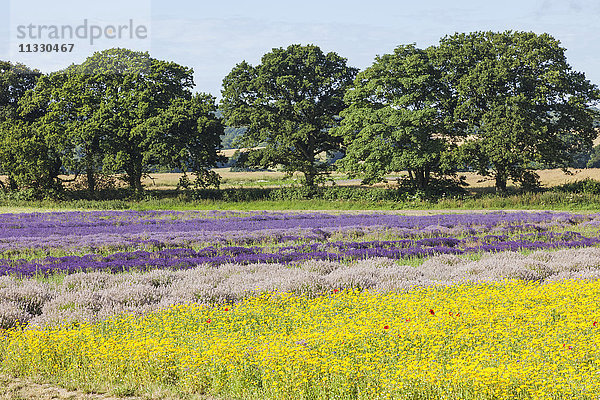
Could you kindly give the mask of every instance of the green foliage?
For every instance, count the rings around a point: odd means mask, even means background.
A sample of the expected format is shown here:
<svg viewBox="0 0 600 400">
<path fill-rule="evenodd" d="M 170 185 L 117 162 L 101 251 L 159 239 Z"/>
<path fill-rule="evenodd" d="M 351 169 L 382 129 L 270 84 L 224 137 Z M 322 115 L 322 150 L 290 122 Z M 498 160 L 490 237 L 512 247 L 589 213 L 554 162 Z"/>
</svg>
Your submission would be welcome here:
<svg viewBox="0 0 600 400">
<path fill-rule="evenodd" d="M 290 202 L 317 199 L 324 201 L 409 201 L 439 199 L 445 194 L 461 196 L 459 181 L 444 180 L 459 168 L 495 177 L 497 192 L 505 192 L 508 179 L 519 181 L 525 191 L 540 192 L 535 167 L 600 166 L 600 146 L 591 150 L 600 114 L 594 106 L 600 98 L 600 91 L 580 73 L 572 70 L 558 41 L 547 34 L 508 31 L 457 34 L 443 38 L 439 45 L 423 50 L 410 45 L 396 47 L 394 53 L 376 57 L 374 64 L 359 74 L 334 52 L 325 54 L 315 45 L 280 47 L 264 55 L 258 66 L 240 62 L 223 81 L 223 98 L 219 112 L 212 96 L 192 93 L 192 70 L 175 63 L 152 58 L 146 53 L 117 48 L 96 53 L 82 63 L 45 76 L 20 64 L 0 62 L 0 172 L 9 176 L 0 185 L 20 199 L 62 195 L 61 173 L 85 174 L 89 199 L 101 195 L 129 197 L 118 190 L 108 191 L 98 185 L 112 174 L 123 173 L 136 198 L 143 199 L 141 178 L 149 172 L 175 170 L 192 173 L 183 177 L 179 187 L 200 189 L 219 185 L 219 177 L 209 169 L 223 159 L 216 154 L 221 146 L 261 147 L 237 158 L 238 168 L 279 168 L 289 173 L 303 172 L 305 187 L 252 192 L 224 191 L 222 195 L 208 195 L 207 199 Z M 400 189 L 386 192 L 316 187 L 335 166 L 369 184 L 382 181 L 386 173 L 407 170 L 411 179 L 401 182 Z M 588 183 L 572 197 L 592 193 Z M 229 129 L 225 132 L 220 119 L 221 110 Z M 213 192 L 191 191 L 198 198 Z M 333 166 L 334 158 L 346 155 Z"/>
<path fill-rule="evenodd" d="M 335 201 L 321 198 L 306 198 L 300 190 L 285 196 L 286 200 L 269 200 L 269 193 L 275 189 L 204 189 L 200 191 L 172 192 L 159 192 L 145 191 L 143 196 L 133 199 L 130 192 L 122 192 L 119 199 L 109 200 L 90 200 L 86 198 L 65 200 L 36 200 L 31 191 L 11 192 L 0 192 L 0 206 L 4 208 L 3 212 L 34 211 L 39 209 L 74 210 L 212 210 L 329 210 L 453 210 L 533 209 L 560 210 L 588 210 L 595 213 L 600 207 L 600 195 L 588 193 L 569 193 L 553 191 L 507 195 L 463 195 L 447 196 L 426 200 L 417 193 L 413 195 L 400 195 L 398 191 L 379 188 L 345 188 L 339 187 L 326 194 L 330 199 L 331 193 L 337 192 Z"/>
<path fill-rule="evenodd" d="M 565 193 L 572 193 L 587 194 L 600 195 L 600 181 L 589 178 L 584 179 L 573 182 L 567 183 L 553 188 L 553 191 Z"/>
<path fill-rule="evenodd" d="M 549 166 L 566 168 L 573 161 L 573 156 L 590 148 L 596 133 L 593 128 L 594 113 L 589 106 L 600 98 L 598 88 L 586 80 L 583 73 L 572 71 L 566 60 L 565 51 L 551 35 L 508 31 L 503 33 L 479 32 L 449 36 L 442 39 L 437 51 L 438 63 L 444 67 L 443 81 L 447 82 L 455 94 L 454 120 L 456 128 L 464 130 L 471 135 L 462 148 L 463 161 L 483 175 L 495 176 L 497 191 L 505 191 L 508 178 L 531 185 L 532 174 L 527 171 L 531 163 L 542 162 Z"/>
<path fill-rule="evenodd" d="M 589 168 L 600 168 L 600 145 L 598 145 L 593 147 L 589 160 L 587 162 L 586 167 Z"/>
<path fill-rule="evenodd" d="M 345 101 L 349 106 L 340 114 L 344 119 L 335 133 L 343 137 L 347 155 L 337 163 L 352 176 L 363 176 L 363 183 L 375 183 L 383 180 L 386 173 L 407 170 L 413 187 L 423 190 L 429 186 L 433 174 L 443 175 L 452 172 L 453 168 L 449 154 L 453 139 L 445 124 L 444 98 L 447 94 L 440 78 L 440 73 L 429 58 L 434 49 L 422 50 L 411 45 L 397 47 L 393 54 L 377 56 L 373 65 L 357 75 L 353 87 L 346 92 Z"/>
<path fill-rule="evenodd" d="M 221 143 L 223 149 L 234 149 L 239 147 L 237 142 L 238 138 L 242 137 L 242 136 L 246 129 L 242 128 L 226 127 L 222 136 L 221 137 Z"/>
<path fill-rule="evenodd" d="M 195 176 L 194 185 L 201 187 L 219 184 L 218 176 L 209 170 L 221 159 L 217 155 L 223 128 L 216 114 L 215 98 L 204 94 L 192 95 L 192 70 L 175 63 L 153 59 L 147 53 L 121 49 L 111 49 L 96 53 L 83 62 L 43 78 L 27 98 L 27 108 L 44 106 L 49 110 L 42 120 L 42 127 L 51 146 L 61 153 L 64 166 L 71 172 L 85 172 L 90 193 L 94 197 L 99 174 L 125 172 L 130 188 L 139 193 L 142 189 L 141 178 L 155 168 L 167 168 L 190 172 Z M 186 178 L 181 184 L 187 186 L 192 183 Z"/>
<path fill-rule="evenodd" d="M 91 75 L 81 73 L 78 66 L 73 65 L 67 69 L 47 75 L 41 77 L 36 86 L 29 91 L 22 102 L 23 110 L 29 110 L 43 107 L 47 111 L 40 119 L 40 127 L 50 146 L 60 154 L 61 162 L 66 171 L 74 173 L 78 176 L 83 171 L 86 175 L 87 184 L 91 195 L 95 194 L 97 177 L 102 171 L 103 156 L 107 154 L 106 133 L 103 128 L 102 123 L 94 113 L 100 108 L 102 97 L 101 89 L 98 84 L 94 86 Z"/>
<path fill-rule="evenodd" d="M 318 160 L 317 155 L 339 150 L 341 140 L 330 134 L 330 129 L 338 124 L 338 114 L 344 108 L 343 97 L 345 90 L 356 74 L 356 69 L 346 66 L 346 60 L 335 53 L 324 54 L 317 46 L 292 45 L 287 48 L 274 49 L 262 57 L 261 64 L 255 67 L 245 62 L 236 65 L 223 81 L 221 109 L 228 126 L 247 128 L 240 140 L 241 146 L 250 148 L 263 144 L 263 149 L 251 151 L 249 155 L 249 164 L 265 168 L 281 165 L 288 172 L 300 171 L 304 174 L 306 186 L 314 186 L 319 175 L 328 172 L 328 164 Z"/>
<path fill-rule="evenodd" d="M 148 165 L 145 161 L 152 157 L 152 147 L 156 145 L 156 137 L 149 137 L 147 125 L 149 120 L 155 118 L 163 111 L 168 108 L 173 100 L 181 97 L 190 99 L 189 89 L 193 86 L 191 69 L 169 62 L 153 59 L 146 53 L 122 49 L 112 49 L 96 53 L 87 59 L 78 68 L 78 72 L 86 76 L 89 83 L 88 91 L 100 90 L 101 102 L 98 108 L 90 111 L 107 134 L 106 143 L 111 152 L 104 158 L 104 166 L 110 171 L 125 170 L 129 186 L 139 193 L 142 189 L 141 178 L 147 171 Z"/>
<path fill-rule="evenodd" d="M 2 115 L 5 119 L 8 114 L 13 114 L 9 116 L 15 116 L 18 112 L 19 102 L 26 92 L 35 86 L 38 80 L 42 74 L 38 70 L 33 70 L 22 64 L 18 63 L 12 63 L 4 61 L 0 61 L 0 106 L 2 109 Z"/>
<path fill-rule="evenodd" d="M 266 171 L 267 169 L 252 166 L 249 160 L 249 152 L 245 151 L 241 151 L 237 150 L 229 160 L 231 165 L 230 170 L 232 172 L 247 172 L 262 171 Z"/>
<path fill-rule="evenodd" d="M 177 98 L 165 109 L 160 111 L 158 115 L 147 120 L 144 124 L 144 136 L 149 143 L 148 150 L 144 155 L 143 164 L 148 165 L 160 165 L 183 171 L 184 175 L 180 186 L 189 187 L 191 183 L 185 173 L 190 171 L 195 177 L 193 183 L 194 187 L 219 186 L 220 177 L 210 169 L 220 161 L 225 161 L 224 157 L 218 156 L 217 152 L 220 147 L 220 137 L 223 132 L 223 126 L 215 114 L 216 109 L 215 98 L 206 94 L 196 94 L 189 99 Z"/>
<path fill-rule="evenodd" d="M 594 118 L 593 125 L 597 130 L 600 129 L 600 109 L 596 107 L 590 107 L 590 109 L 594 114 Z"/>
<path fill-rule="evenodd" d="M 8 189 L 15 190 L 28 191 L 32 197 L 45 197 L 55 195 L 60 192 L 60 184 L 58 180 L 61 164 L 58 156 L 49 145 L 35 122 L 31 123 L 16 119 L 2 122 L 1 126 L 0 159 L 2 166 L 8 173 Z"/>
<path fill-rule="evenodd" d="M 14 64 L 2 61 L 0 65 L 0 169 L 8 175 L 8 184 L 5 190 L 21 191 L 31 197 L 41 197 L 58 193 L 60 186 L 58 181 L 61 165 L 60 159 L 44 132 L 42 118 L 46 112 L 45 107 L 34 107 L 24 108 L 23 103 L 27 93 L 35 86 L 41 75 L 40 71 L 30 69 L 22 64 Z"/>
<path fill-rule="evenodd" d="M 433 200 L 450 195 L 460 196 L 466 194 L 461 188 L 446 181 L 446 185 L 437 186 L 433 185 L 425 191 L 402 185 L 397 188 L 363 187 L 347 186 L 317 186 L 313 187 L 303 186 L 298 186 L 275 188 L 236 188 L 216 190 L 200 190 L 193 192 L 191 199 L 198 200 L 212 200 L 232 202 L 273 201 L 318 200 L 332 201 L 373 202 L 403 202 L 421 200 Z"/>
</svg>

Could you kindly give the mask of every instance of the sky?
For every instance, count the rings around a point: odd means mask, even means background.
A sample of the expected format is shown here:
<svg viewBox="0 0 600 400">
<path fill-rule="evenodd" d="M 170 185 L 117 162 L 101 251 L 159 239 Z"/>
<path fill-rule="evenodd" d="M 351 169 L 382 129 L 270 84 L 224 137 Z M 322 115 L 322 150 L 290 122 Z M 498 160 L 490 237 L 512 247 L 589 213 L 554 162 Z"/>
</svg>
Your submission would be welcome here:
<svg viewBox="0 0 600 400">
<path fill-rule="evenodd" d="M 333 51 L 348 59 L 349 65 L 363 69 L 371 65 L 376 55 L 391 53 L 397 45 L 414 43 L 422 48 L 437 44 L 440 38 L 458 32 L 515 30 L 548 33 L 560 41 L 574 70 L 584 72 L 589 80 L 600 86 L 600 0 L 452 0 L 389 1 L 377 0 L 307 0 L 303 1 L 239 0 L 190 1 L 186 0 L 106 0 L 93 2 L 84 0 L 0 0 L 0 59 L 22 62 L 43 72 L 51 72 L 82 61 L 94 52 L 113 47 L 125 47 L 149 52 L 155 58 L 176 62 L 194 69 L 195 90 L 220 97 L 221 81 L 236 64 L 244 60 L 254 65 L 259 63 L 262 56 L 273 48 L 286 47 L 291 44 L 316 44 L 325 52 Z M 37 44 L 75 44 L 70 52 L 26 52 L 21 46 Z M 60 29 L 66 25 L 75 29 L 84 25 L 86 37 L 67 38 L 68 30 L 59 38 L 49 39 L 49 28 L 38 29 L 41 25 Z M 114 36 L 118 26 L 123 26 L 121 38 L 103 37 L 91 41 L 91 25 Z M 137 29 L 138 36 L 128 33 Z M 36 34 L 46 35 L 42 41 Z"/>
</svg>

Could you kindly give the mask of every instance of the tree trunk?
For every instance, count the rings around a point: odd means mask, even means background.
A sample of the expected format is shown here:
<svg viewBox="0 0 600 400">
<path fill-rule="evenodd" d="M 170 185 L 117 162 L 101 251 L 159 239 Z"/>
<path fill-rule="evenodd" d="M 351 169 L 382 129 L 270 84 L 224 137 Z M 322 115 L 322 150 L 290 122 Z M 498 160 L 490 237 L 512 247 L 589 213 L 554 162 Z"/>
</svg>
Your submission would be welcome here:
<svg viewBox="0 0 600 400">
<path fill-rule="evenodd" d="M 422 168 L 417 168 L 414 172 L 415 180 L 414 182 L 417 188 L 421 190 L 425 190 L 428 186 L 430 175 L 429 171 L 427 167 L 420 167 Z"/>
<path fill-rule="evenodd" d="M 8 184 L 9 190 L 14 191 L 18 190 L 18 188 L 19 188 L 17 183 L 9 174 L 8 179 Z"/>
<path fill-rule="evenodd" d="M 96 189 L 97 184 L 96 179 L 96 167 L 95 158 L 98 152 L 99 146 L 98 139 L 96 138 L 91 140 L 91 142 L 86 144 L 85 153 L 86 174 L 88 189 L 90 196 L 94 197 Z"/>
<path fill-rule="evenodd" d="M 313 137 L 312 134 L 309 138 L 309 142 L 307 148 L 303 153 L 304 153 L 306 159 L 306 163 L 304 165 L 304 171 L 301 171 L 304 173 L 306 186 L 310 188 L 315 188 L 315 179 L 318 175 L 318 171 L 315 167 L 315 155 L 313 150 L 312 141 Z"/>
<path fill-rule="evenodd" d="M 132 167 L 129 172 L 128 170 L 128 182 L 131 190 L 132 188 L 136 193 L 140 193 L 143 192 L 143 187 L 141 183 L 142 173 L 141 168 L 137 168 L 137 166 Z"/>
<path fill-rule="evenodd" d="M 304 172 L 305 178 L 305 182 L 306 186 L 311 188 L 315 186 L 315 179 L 316 175 L 315 171 L 306 171 Z"/>
<path fill-rule="evenodd" d="M 93 198 L 95 194 L 96 179 L 95 178 L 94 169 L 88 165 L 86 169 L 86 173 L 88 189 L 90 196 Z"/>
<path fill-rule="evenodd" d="M 416 185 L 418 189 L 422 189 L 424 185 L 424 177 L 423 170 L 420 168 L 416 170 L 416 172 L 417 180 Z"/>
<path fill-rule="evenodd" d="M 497 169 L 495 177 L 495 188 L 497 193 L 501 194 L 506 193 L 507 187 L 507 178 L 506 169 L 504 168 L 497 168 Z"/>
<path fill-rule="evenodd" d="M 90 196 L 93 198 L 95 194 L 96 185 L 95 172 L 94 164 L 93 155 L 88 151 L 86 155 L 85 154 L 86 171 L 87 185 Z"/>
</svg>

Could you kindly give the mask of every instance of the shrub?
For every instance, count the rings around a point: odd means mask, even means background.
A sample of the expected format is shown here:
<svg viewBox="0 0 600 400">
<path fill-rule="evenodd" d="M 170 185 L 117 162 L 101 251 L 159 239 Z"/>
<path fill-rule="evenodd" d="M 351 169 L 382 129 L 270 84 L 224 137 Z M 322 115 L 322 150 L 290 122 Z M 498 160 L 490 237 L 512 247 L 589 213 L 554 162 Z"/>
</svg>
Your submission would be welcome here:
<svg viewBox="0 0 600 400">
<path fill-rule="evenodd" d="M 585 179 L 567 183 L 556 187 L 552 190 L 559 192 L 568 193 L 582 193 L 589 194 L 600 195 L 600 181 L 589 178 L 585 178 Z"/>
</svg>

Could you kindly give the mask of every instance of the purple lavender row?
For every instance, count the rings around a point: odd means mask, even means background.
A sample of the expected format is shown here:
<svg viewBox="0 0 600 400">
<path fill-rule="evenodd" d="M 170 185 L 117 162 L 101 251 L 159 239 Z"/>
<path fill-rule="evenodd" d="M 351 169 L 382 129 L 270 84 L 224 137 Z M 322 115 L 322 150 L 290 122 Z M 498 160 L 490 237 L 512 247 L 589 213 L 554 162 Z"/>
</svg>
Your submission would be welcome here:
<svg viewBox="0 0 600 400">
<path fill-rule="evenodd" d="M 443 254 L 460 254 L 531 250 L 538 250 L 597 246 L 600 242 L 599 237 L 586 237 L 574 232 L 568 232 L 562 235 L 551 233 L 546 235 L 548 240 L 528 240 L 524 238 L 508 240 L 508 237 L 489 235 L 483 238 L 470 237 L 461 240 L 453 238 L 431 238 L 416 240 L 379 241 L 350 243 L 344 242 L 316 243 L 281 247 L 275 252 L 266 252 L 260 247 L 226 247 L 222 248 L 208 247 L 198 251 L 190 249 L 166 249 L 154 252 L 140 251 L 115 253 L 109 256 L 101 256 L 93 254 L 82 256 L 50 257 L 33 261 L 0 259 L 0 275 L 34 276 L 38 274 L 45 275 L 56 273 L 70 274 L 83 271 L 109 271 L 113 273 L 162 269 L 176 270 L 193 268 L 199 265 L 207 264 L 215 266 L 230 263 L 244 264 L 271 263 L 287 264 L 307 260 L 345 261 L 378 257 L 393 259 L 400 259 L 410 257 L 424 257 Z M 541 238 L 544 234 L 538 234 L 537 238 Z"/>
<path fill-rule="evenodd" d="M 527 224 L 545 223 L 553 221 L 569 224 L 574 224 L 600 217 L 596 215 L 581 215 L 566 213 L 540 212 L 516 212 L 512 213 L 500 212 L 485 214 L 449 214 L 443 215 L 409 216 L 386 214 L 353 214 L 331 215 L 323 213 L 267 213 L 244 216 L 239 213 L 220 218 L 208 217 L 207 213 L 189 212 L 160 212 L 156 211 L 136 212 L 118 212 L 71 212 L 20 214 L 0 214 L 0 237 L 36 236 L 49 234 L 64 235 L 110 233 L 144 233 L 168 231 L 180 232 L 195 231 L 248 231 L 270 229 L 310 229 L 332 227 L 361 226 L 382 226 L 411 229 L 435 226 L 450 228 L 457 226 L 476 226 L 491 229 L 500 225 L 512 226 L 517 225 L 527 229 Z"/>
<path fill-rule="evenodd" d="M 66 212 L 0 215 L 0 251 L 27 248 L 86 248 L 113 247 L 120 249 L 131 247 L 140 248 L 158 243 L 183 246 L 199 243 L 242 243 L 251 244 L 270 238 L 277 240 L 291 240 L 298 239 L 321 240 L 336 232 L 391 231 L 401 237 L 475 235 L 486 233 L 510 233 L 529 230 L 544 231 L 553 228 L 563 228 L 578 224 L 588 224 L 595 227 L 600 226 L 600 214 L 582 215 L 567 213 L 537 212 L 499 212 L 487 214 L 459 214 L 416 216 L 407 216 L 387 214 L 353 214 L 333 215 L 322 213 L 253 213 L 228 212 L 118 211 L 106 212 Z"/>
</svg>

